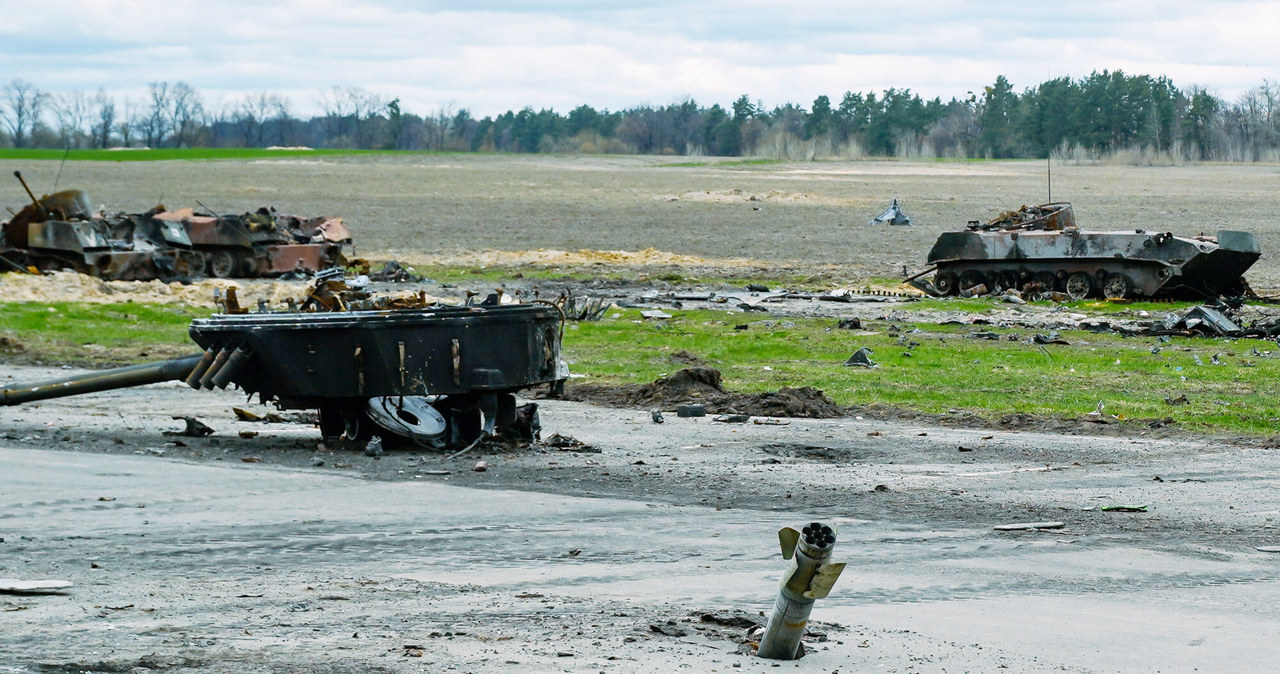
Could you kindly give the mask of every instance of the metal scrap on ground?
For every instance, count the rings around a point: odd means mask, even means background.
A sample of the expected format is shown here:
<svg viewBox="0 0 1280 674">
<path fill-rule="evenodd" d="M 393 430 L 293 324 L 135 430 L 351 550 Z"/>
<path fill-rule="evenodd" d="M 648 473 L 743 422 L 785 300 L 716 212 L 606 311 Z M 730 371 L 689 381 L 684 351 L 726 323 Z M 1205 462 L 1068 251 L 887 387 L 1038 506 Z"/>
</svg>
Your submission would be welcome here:
<svg viewBox="0 0 1280 674">
<path fill-rule="evenodd" d="M 866 224 L 870 225 L 887 224 L 897 226 L 907 226 L 911 225 L 911 218 L 902 210 L 898 199 L 894 198 L 889 206 L 884 212 L 872 219 Z"/>
</svg>

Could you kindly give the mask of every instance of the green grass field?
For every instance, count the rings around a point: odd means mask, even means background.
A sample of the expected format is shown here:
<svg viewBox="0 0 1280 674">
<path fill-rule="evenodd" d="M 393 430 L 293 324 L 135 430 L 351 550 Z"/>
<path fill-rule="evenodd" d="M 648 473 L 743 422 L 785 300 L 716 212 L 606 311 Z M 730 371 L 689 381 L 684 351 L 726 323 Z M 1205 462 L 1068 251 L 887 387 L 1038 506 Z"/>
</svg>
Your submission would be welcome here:
<svg viewBox="0 0 1280 674">
<path fill-rule="evenodd" d="M 289 149 L 273 150 L 254 148 L 175 148 L 104 150 L 96 149 L 63 150 L 51 149 L 23 149 L 1 148 L 0 159 L 27 161 L 31 160 L 60 161 L 65 157 L 68 161 L 144 162 L 148 161 L 201 160 L 247 160 L 289 157 L 401 155 L 416 154 L 435 154 L 439 153 L 370 150 L 314 149 Z"/>
<path fill-rule="evenodd" d="M 1106 413 L 1127 421 L 1173 418 L 1181 429 L 1269 437 L 1280 420 L 1280 348 L 1268 341 L 1174 338 L 1169 341 L 1076 331 L 1061 334 L 1069 345 L 1029 344 L 1033 332 L 968 325 L 941 325 L 864 321 L 864 331 L 839 330 L 832 318 L 779 318 L 725 311 L 673 311 L 671 320 L 645 321 L 636 310 L 613 309 L 601 321 L 568 323 L 563 352 L 573 371 L 592 383 L 644 384 L 680 368 L 667 358 L 677 351 L 688 351 L 722 371 L 728 389 L 746 392 L 773 390 L 783 386 L 815 386 L 840 404 L 936 413 L 962 410 L 993 420 L 1014 412 L 1049 418 L 1078 418 L 1104 402 Z M 109 365 L 139 362 L 197 350 L 185 336 L 189 321 L 209 312 L 185 307 L 136 304 L 0 303 L 0 350 L 13 360 Z M 871 347 L 877 369 L 845 367 L 847 357 L 861 347 Z M 977 331 L 997 333 L 998 339 L 974 338 Z M 1170 404 L 1184 395 L 1186 403 Z"/>
</svg>

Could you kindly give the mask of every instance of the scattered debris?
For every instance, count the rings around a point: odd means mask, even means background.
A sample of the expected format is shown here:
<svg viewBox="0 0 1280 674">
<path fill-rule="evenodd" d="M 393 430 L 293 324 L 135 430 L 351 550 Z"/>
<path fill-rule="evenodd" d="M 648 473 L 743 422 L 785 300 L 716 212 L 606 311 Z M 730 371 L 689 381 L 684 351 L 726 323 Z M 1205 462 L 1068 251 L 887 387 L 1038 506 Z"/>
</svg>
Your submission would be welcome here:
<svg viewBox="0 0 1280 674">
<path fill-rule="evenodd" d="M 575 321 L 599 321 L 612 305 L 606 298 L 592 298 L 585 296 L 566 296 L 559 304 L 564 312 L 567 319 Z"/>
<path fill-rule="evenodd" d="M 0 593 L 13 594 L 31 594 L 56 593 L 73 587 L 73 583 L 68 580 L 26 580 L 5 578 L 0 580 Z"/>
<path fill-rule="evenodd" d="M 652 422 L 656 424 L 660 424 L 664 423 L 664 419 L 661 410 L 651 410 L 651 418 Z"/>
<path fill-rule="evenodd" d="M 844 363 L 846 366 L 872 368 L 878 367 L 878 364 L 871 360 L 870 355 L 874 351 L 868 347 L 862 347 L 852 354 Z"/>
<path fill-rule="evenodd" d="M 888 208 L 879 215 L 868 221 L 867 225 L 873 225 L 886 224 L 896 226 L 907 226 L 911 225 L 911 218 L 902 210 L 898 199 L 894 198 Z"/>
<path fill-rule="evenodd" d="M 471 469 L 475 472 L 483 472 L 487 471 L 488 465 L 487 461 L 480 460 L 475 463 Z"/>
<path fill-rule="evenodd" d="M 571 436 L 564 435 L 556 433 L 543 440 L 542 445 L 561 451 L 579 453 L 602 453 L 600 448 L 587 444 Z"/>
<path fill-rule="evenodd" d="M 164 431 L 163 434 L 167 436 L 198 437 L 206 437 L 215 433 L 214 429 L 194 417 L 180 416 L 171 417 L 176 420 L 181 420 L 185 422 L 185 426 L 183 430 L 179 431 Z"/>
<path fill-rule="evenodd" d="M 855 317 L 840 319 L 837 325 L 837 329 L 862 330 L 863 326 L 860 318 L 855 316 Z"/>
<path fill-rule="evenodd" d="M 1150 504 L 1144 504 L 1142 505 L 1118 505 L 1106 506 L 1099 508 L 1100 511 L 1105 512 L 1124 512 L 1128 513 L 1147 512 Z"/>
<path fill-rule="evenodd" d="M 713 418 L 713 421 L 725 423 L 745 423 L 751 419 L 750 415 L 742 414 L 725 414 Z"/>
<path fill-rule="evenodd" d="M 1047 334 L 1038 333 L 1033 336 L 1032 343 L 1039 345 L 1069 345 L 1070 343 L 1066 340 L 1061 338 L 1056 331 L 1052 331 Z"/>
<path fill-rule="evenodd" d="M 650 631 L 667 636 L 678 637 L 683 637 L 689 634 L 688 630 L 679 627 L 671 620 L 664 624 L 649 624 Z"/>
<path fill-rule="evenodd" d="M 1044 522 L 1034 522 L 996 525 L 992 528 L 997 531 L 1013 531 L 1062 529 L 1065 525 L 1065 522 L 1051 521 Z"/>
<path fill-rule="evenodd" d="M 706 415 L 706 409 L 705 405 L 679 405 L 677 408 L 677 415 L 682 418 L 703 417 Z"/>
</svg>

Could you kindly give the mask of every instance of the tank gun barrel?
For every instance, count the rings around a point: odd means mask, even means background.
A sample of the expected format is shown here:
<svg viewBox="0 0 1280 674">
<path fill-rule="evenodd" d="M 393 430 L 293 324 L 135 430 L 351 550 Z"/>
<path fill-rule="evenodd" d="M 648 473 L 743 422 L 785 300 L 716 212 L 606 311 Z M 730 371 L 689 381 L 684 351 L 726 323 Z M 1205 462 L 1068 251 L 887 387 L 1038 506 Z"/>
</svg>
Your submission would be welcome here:
<svg viewBox="0 0 1280 674">
<path fill-rule="evenodd" d="M 35 206 L 39 209 L 43 210 L 43 206 L 26 183 L 25 180 L 19 171 L 15 170 L 14 175 L 21 184 Z"/>
<path fill-rule="evenodd" d="M 105 370 L 27 385 L 0 388 L 0 404 L 8 406 L 55 398 L 138 386 L 174 380 L 185 380 L 202 358 L 201 354 L 174 359 Z"/>
</svg>

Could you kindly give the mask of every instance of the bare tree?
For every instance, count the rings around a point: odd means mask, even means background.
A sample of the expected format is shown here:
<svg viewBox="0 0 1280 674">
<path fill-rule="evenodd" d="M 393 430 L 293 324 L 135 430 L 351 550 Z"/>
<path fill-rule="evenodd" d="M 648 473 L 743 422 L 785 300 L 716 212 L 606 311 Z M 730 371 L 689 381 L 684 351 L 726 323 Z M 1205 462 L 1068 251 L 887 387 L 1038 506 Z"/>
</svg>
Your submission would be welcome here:
<svg viewBox="0 0 1280 674">
<path fill-rule="evenodd" d="M 273 120 L 276 131 L 277 144 L 283 146 L 292 146 L 297 145 L 296 138 L 296 121 L 291 112 L 291 102 L 287 96 L 276 96 L 273 102 Z"/>
<path fill-rule="evenodd" d="M 90 101 L 83 91 L 79 90 L 59 94 L 54 99 L 53 111 L 58 123 L 58 131 L 60 143 L 62 147 L 80 149 L 88 135 L 86 131 L 87 122 L 90 114 Z"/>
<path fill-rule="evenodd" d="M 121 137 L 122 147 L 131 147 L 136 133 L 140 133 L 143 125 L 143 112 L 139 106 L 126 96 L 123 103 L 123 114 L 119 121 L 117 129 Z"/>
<path fill-rule="evenodd" d="M 0 108 L 0 119 L 12 137 L 14 146 L 19 148 L 26 147 L 32 134 L 39 125 L 42 108 L 49 95 L 39 90 L 34 84 L 20 79 L 14 79 L 3 89 L 4 101 Z"/>
<path fill-rule="evenodd" d="M 343 146 L 368 149 L 377 137 L 381 119 L 378 114 L 384 106 L 381 97 L 358 87 L 343 88 L 335 86 L 327 93 L 323 93 L 316 99 L 324 114 L 323 121 L 326 144 L 332 146 Z"/>
<path fill-rule="evenodd" d="M 178 82 L 170 89 L 171 99 L 171 104 L 168 112 L 170 128 L 172 129 L 174 147 L 182 147 L 190 145 L 200 131 L 204 114 L 204 109 L 199 95 L 194 89 L 184 82 Z"/>
<path fill-rule="evenodd" d="M 238 104 L 232 114 L 232 119 L 240 134 L 240 142 L 247 147 L 265 147 L 267 123 L 273 113 L 278 108 L 277 95 L 266 92 L 257 92 L 248 95 Z"/>
<path fill-rule="evenodd" d="M 100 88 L 93 100 L 94 109 L 93 120 L 90 131 L 92 144 L 99 148 L 109 147 L 111 134 L 116 121 L 115 100 L 107 94 L 104 89 Z"/>
<path fill-rule="evenodd" d="M 148 96 L 150 100 L 150 105 L 146 112 L 139 117 L 138 131 L 142 134 L 144 143 L 149 147 L 158 147 L 168 135 L 170 98 L 169 91 L 169 86 L 167 82 L 153 82 L 148 85 Z"/>
</svg>

